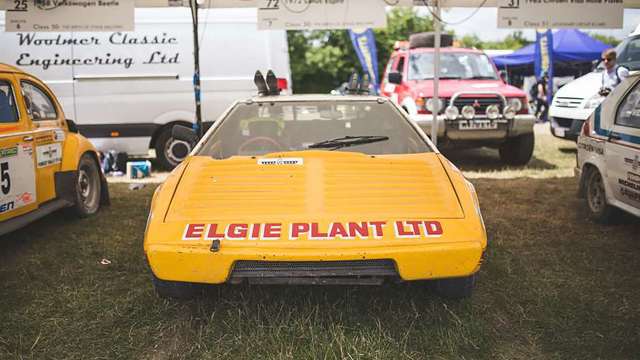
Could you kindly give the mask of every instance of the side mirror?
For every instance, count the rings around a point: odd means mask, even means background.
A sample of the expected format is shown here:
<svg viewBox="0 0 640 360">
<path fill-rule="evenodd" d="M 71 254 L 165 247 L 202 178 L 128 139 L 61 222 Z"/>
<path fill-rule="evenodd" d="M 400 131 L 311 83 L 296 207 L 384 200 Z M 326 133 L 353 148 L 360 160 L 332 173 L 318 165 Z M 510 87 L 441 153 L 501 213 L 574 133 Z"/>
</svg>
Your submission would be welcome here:
<svg viewBox="0 0 640 360">
<path fill-rule="evenodd" d="M 196 132 L 192 128 L 180 125 L 176 125 L 172 127 L 172 137 L 175 139 L 187 142 L 190 144 L 195 144 L 198 140 L 198 136 Z"/>
<path fill-rule="evenodd" d="M 74 133 L 79 133 L 79 131 L 76 124 L 73 120 L 69 119 L 66 119 L 67 127 L 68 127 L 68 131 Z"/>
<path fill-rule="evenodd" d="M 402 82 L 402 74 L 399 72 L 390 72 L 388 75 L 388 81 L 391 83 L 400 85 Z"/>
<path fill-rule="evenodd" d="M 499 77 L 504 81 L 502 82 L 508 83 L 508 75 L 507 71 L 503 70 L 499 70 L 498 73 Z"/>
</svg>

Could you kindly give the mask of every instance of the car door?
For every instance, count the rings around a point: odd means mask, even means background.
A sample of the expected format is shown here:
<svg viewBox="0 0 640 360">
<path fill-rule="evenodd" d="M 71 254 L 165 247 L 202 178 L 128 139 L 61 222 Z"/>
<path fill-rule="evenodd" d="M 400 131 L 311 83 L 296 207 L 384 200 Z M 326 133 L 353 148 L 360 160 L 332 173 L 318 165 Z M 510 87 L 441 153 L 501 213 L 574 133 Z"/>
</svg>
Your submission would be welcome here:
<svg viewBox="0 0 640 360">
<path fill-rule="evenodd" d="M 614 123 L 605 147 L 607 174 L 607 180 L 615 198 L 620 201 L 635 208 L 640 208 L 640 82 L 636 82 L 620 103 L 615 114 Z"/>
<path fill-rule="evenodd" d="M 56 198 L 55 179 L 55 173 L 60 171 L 63 154 L 63 145 L 65 138 L 65 118 L 60 106 L 51 91 L 46 86 L 36 79 L 25 75 L 18 75 L 19 81 L 25 104 L 27 118 L 31 125 L 36 161 L 37 189 L 39 204 Z"/>
<path fill-rule="evenodd" d="M 7 73 L 0 73 L 0 223 L 36 209 L 38 205 L 37 198 L 34 148 L 33 143 L 33 135 L 20 101 L 20 91 L 14 75 Z"/>
</svg>

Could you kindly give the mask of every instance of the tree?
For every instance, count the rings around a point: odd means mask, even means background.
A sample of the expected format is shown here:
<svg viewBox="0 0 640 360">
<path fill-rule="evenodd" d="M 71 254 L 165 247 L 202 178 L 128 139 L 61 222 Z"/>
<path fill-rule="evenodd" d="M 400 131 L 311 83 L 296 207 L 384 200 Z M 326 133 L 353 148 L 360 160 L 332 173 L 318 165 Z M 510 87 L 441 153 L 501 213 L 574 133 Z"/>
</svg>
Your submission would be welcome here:
<svg viewBox="0 0 640 360">
<path fill-rule="evenodd" d="M 621 41 L 613 36 L 606 35 L 594 33 L 591 33 L 588 35 L 604 43 L 612 46 L 613 47 L 617 46 Z"/>
<path fill-rule="evenodd" d="M 286 31 L 289 44 L 289 54 L 292 74 L 293 88 L 296 93 L 308 93 L 313 92 L 326 93 L 342 84 L 354 70 L 361 71 L 361 67 L 346 30 L 321 30 L 317 31 Z M 382 76 L 384 67 L 390 56 L 396 41 L 401 40 L 407 40 L 411 33 L 429 31 L 433 30 L 433 23 L 431 18 L 418 15 L 412 8 L 402 8 L 398 7 L 390 11 L 387 15 L 387 29 L 375 29 L 380 77 Z"/>
</svg>

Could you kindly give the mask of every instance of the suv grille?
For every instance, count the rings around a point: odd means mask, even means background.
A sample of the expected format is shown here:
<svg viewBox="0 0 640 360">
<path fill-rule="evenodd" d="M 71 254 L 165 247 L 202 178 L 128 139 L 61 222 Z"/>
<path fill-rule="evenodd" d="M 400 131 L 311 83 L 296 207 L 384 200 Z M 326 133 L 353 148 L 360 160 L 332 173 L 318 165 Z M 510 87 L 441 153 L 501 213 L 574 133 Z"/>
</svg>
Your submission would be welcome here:
<svg viewBox="0 0 640 360">
<path fill-rule="evenodd" d="M 394 262 L 390 260 L 356 260 L 352 261 L 311 261 L 289 262 L 263 261 L 237 261 L 234 265 L 230 278 L 230 283 L 239 283 L 246 279 L 249 283 L 276 284 L 378 284 L 383 281 L 382 277 L 398 277 Z"/>
<path fill-rule="evenodd" d="M 469 105 L 474 107 L 476 114 L 485 114 L 486 108 L 490 105 L 498 105 L 501 113 L 503 110 L 503 103 L 501 99 L 497 97 L 485 97 L 481 98 L 467 97 L 460 97 L 455 100 L 454 105 L 461 111 L 463 107 Z M 450 104 L 451 99 L 447 99 L 445 102 L 445 108 Z M 478 106 L 474 106 L 475 103 Z"/>
</svg>

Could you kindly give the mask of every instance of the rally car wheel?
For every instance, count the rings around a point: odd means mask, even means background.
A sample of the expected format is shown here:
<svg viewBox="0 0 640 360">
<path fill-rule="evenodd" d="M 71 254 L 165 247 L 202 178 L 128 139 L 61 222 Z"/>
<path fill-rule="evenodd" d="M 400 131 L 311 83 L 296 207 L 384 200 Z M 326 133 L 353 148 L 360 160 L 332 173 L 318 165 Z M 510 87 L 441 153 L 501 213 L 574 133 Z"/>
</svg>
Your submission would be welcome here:
<svg viewBox="0 0 640 360">
<path fill-rule="evenodd" d="M 534 148 L 534 134 L 532 133 L 507 139 L 507 141 L 500 146 L 499 151 L 500 157 L 502 162 L 508 165 L 517 166 L 522 166 L 527 164 L 530 160 L 533 154 Z"/>
<path fill-rule="evenodd" d="M 171 133 L 172 131 L 172 127 L 168 127 L 162 131 L 157 138 L 155 145 L 156 155 L 160 167 L 169 170 L 173 169 L 175 167 L 186 158 L 191 151 L 192 145 L 184 141 L 173 138 Z"/>
<path fill-rule="evenodd" d="M 158 278 L 152 274 L 154 287 L 159 297 L 167 299 L 182 299 L 184 300 L 193 298 L 197 295 L 201 288 L 199 285 L 191 283 L 185 282 L 170 281 L 162 280 Z"/>
<path fill-rule="evenodd" d="M 100 171 L 96 162 L 91 156 L 84 154 L 79 163 L 75 185 L 75 193 L 76 199 L 74 207 L 75 213 L 80 217 L 86 217 L 92 215 L 97 212 L 100 206 L 101 190 Z"/>
<path fill-rule="evenodd" d="M 477 273 L 466 277 L 451 278 L 436 280 L 435 286 L 437 293 L 443 297 L 451 299 L 460 299 L 467 298 L 471 296 L 476 283 Z"/>
<path fill-rule="evenodd" d="M 612 219 L 616 210 L 607 203 L 603 179 L 599 171 L 595 169 L 591 169 L 587 175 L 586 184 L 586 202 L 592 219 L 600 223 L 609 223 Z"/>
</svg>

